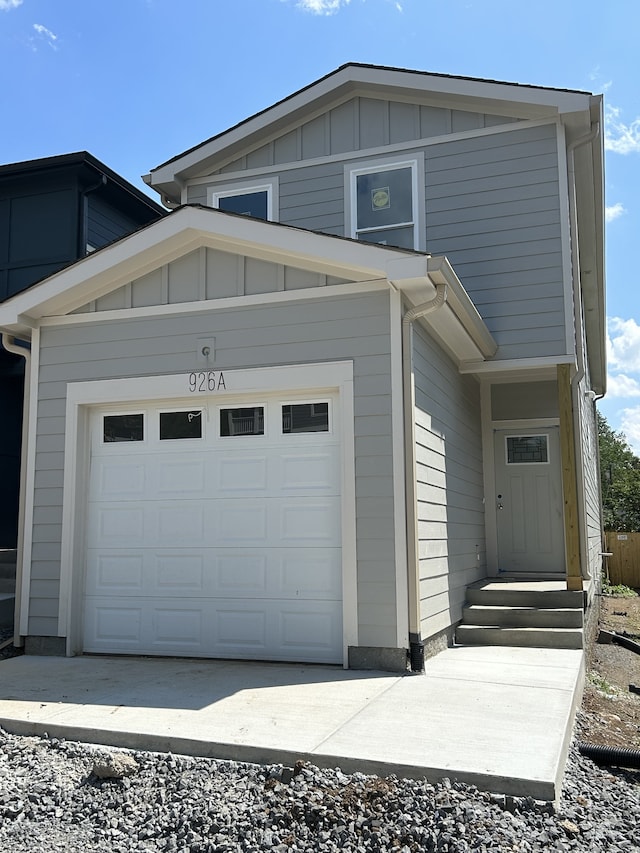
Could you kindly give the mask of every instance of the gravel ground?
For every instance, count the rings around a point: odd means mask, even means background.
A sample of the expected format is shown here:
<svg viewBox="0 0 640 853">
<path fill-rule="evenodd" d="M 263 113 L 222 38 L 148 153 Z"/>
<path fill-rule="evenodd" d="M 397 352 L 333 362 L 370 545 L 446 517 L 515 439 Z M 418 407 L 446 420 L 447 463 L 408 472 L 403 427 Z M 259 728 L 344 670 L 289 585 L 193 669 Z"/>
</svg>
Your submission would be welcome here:
<svg viewBox="0 0 640 853">
<path fill-rule="evenodd" d="M 172 853 L 222 853 L 226 851 L 371 851 L 409 853 L 424 851 L 584 851 L 591 853 L 640 851 L 640 773 L 599 768 L 572 748 L 559 809 L 527 799 L 497 797 L 453 781 L 433 785 L 420 781 L 342 773 L 301 764 L 292 769 L 141 752 L 113 751 L 54 739 L 14 736 L 0 730 L 0 850 L 4 853 L 67 853 L 95 851 L 114 853 L 165 851 Z"/>
</svg>

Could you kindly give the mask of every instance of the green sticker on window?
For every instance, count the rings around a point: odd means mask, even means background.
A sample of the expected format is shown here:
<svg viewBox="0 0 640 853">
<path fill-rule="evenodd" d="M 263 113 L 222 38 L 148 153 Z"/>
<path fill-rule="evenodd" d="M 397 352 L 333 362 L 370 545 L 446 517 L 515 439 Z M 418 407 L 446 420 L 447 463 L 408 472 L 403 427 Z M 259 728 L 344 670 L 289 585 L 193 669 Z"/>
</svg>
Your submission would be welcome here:
<svg viewBox="0 0 640 853">
<path fill-rule="evenodd" d="M 390 191 L 388 186 L 384 187 L 375 188 L 371 190 L 371 198 L 372 210 L 376 211 L 388 209 L 390 208 Z"/>
</svg>

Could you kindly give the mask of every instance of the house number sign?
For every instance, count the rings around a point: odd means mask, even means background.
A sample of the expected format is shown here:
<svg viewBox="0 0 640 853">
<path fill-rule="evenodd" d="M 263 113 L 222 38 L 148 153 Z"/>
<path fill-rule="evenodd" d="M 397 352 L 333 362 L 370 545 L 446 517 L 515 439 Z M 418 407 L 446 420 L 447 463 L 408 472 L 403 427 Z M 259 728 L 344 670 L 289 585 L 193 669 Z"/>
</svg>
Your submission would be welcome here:
<svg viewBox="0 0 640 853">
<path fill-rule="evenodd" d="M 199 372 L 191 372 L 188 376 L 189 391 L 192 393 L 204 393 L 215 392 L 221 390 L 226 390 L 224 375 L 222 371 L 201 371 Z"/>
</svg>

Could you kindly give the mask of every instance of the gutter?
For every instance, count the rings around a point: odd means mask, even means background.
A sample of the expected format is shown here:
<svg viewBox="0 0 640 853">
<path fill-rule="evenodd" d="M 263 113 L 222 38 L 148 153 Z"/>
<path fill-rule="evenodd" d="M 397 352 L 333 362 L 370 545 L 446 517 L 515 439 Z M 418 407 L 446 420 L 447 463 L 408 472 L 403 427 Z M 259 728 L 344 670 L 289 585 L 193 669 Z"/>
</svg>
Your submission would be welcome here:
<svg viewBox="0 0 640 853">
<path fill-rule="evenodd" d="M 19 632 L 20 628 L 20 617 L 22 606 L 22 583 L 24 572 L 23 556 L 24 550 L 26 483 L 27 453 L 31 372 L 31 353 L 29 345 L 21 346 L 12 335 L 2 333 L 2 344 L 4 349 L 25 359 L 25 377 L 24 384 L 20 471 L 18 530 L 16 566 L 14 623 L 14 635 L 13 642 L 16 647 L 22 647 L 23 639 Z"/>
<path fill-rule="evenodd" d="M 405 492 L 407 519 L 407 562 L 410 659 L 412 672 L 422 671 L 424 667 L 424 648 L 421 636 L 420 617 L 417 481 L 415 458 L 415 386 L 413 376 L 413 321 L 439 310 L 446 302 L 448 285 L 444 283 L 437 283 L 435 297 L 408 310 L 404 315 L 402 321 L 403 396 L 404 408 L 405 482 Z"/>
</svg>

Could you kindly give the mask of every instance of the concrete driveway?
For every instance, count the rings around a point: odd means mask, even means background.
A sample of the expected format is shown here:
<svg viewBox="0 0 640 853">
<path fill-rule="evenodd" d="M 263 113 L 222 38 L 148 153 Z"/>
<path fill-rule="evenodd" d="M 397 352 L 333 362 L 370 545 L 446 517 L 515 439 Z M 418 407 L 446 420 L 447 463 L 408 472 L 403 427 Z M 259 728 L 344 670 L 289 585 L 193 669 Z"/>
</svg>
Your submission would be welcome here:
<svg viewBox="0 0 640 853">
<path fill-rule="evenodd" d="M 435 780 L 447 776 L 493 791 L 554 801 L 559 795 L 566 754 L 583 682 L 583 654 L 581 650 L 469 647 L 454 647 L 427 661 L 425 674 L 396 674 L 347 670 L 326 666 L 205 660 L 82 656 L 71 658 L 24 656 L 0 662 L 0 726 L 19 734 L 40 734 L 108 745 L 266 763 L 292 764 L 301 758 L 320 766 L 340 766 L 343 771 L 401 775 Z"/>
</svg>

